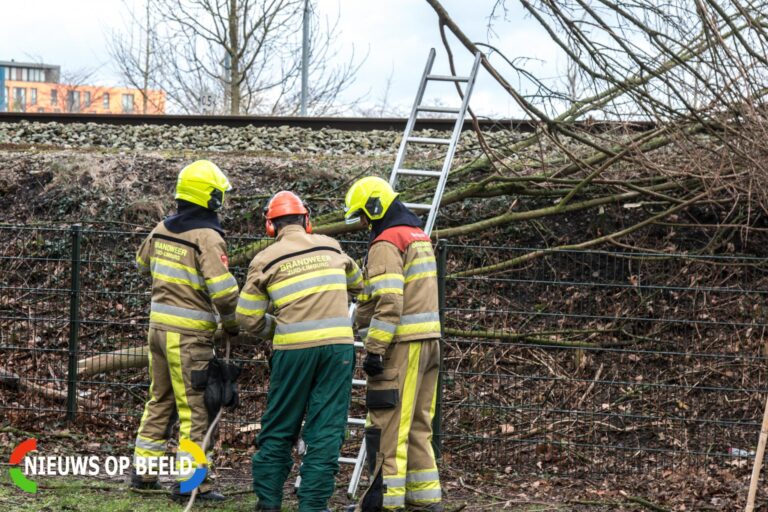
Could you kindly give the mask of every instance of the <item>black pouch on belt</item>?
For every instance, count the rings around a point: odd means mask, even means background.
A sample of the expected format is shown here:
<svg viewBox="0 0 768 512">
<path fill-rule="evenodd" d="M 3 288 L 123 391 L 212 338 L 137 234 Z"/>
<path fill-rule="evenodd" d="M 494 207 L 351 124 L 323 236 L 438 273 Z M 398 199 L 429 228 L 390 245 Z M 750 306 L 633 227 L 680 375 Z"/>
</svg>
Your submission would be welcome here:
<svg viewBox="0 0 768 512">
<path fill-rule="evenodd" d="M 223 374 L 221 364 L 218 359 L 214 358 L 209 361 L 207 372 L 207 381 L 204 396 L 204 402 L 207 410 L 210 416 L 215 416 L 218 412 L 222 405 L 223 393 L 222 394 L 223 384 Z"/>
<path fill-rule="evenodd" d="M 235 364 L 221 362 L 222 385 L 222 406 L 230 408 L 235 408 L 239 406 L 239 399 L 236 381 L 241 372 L 241 368 Z"/>
</svg>

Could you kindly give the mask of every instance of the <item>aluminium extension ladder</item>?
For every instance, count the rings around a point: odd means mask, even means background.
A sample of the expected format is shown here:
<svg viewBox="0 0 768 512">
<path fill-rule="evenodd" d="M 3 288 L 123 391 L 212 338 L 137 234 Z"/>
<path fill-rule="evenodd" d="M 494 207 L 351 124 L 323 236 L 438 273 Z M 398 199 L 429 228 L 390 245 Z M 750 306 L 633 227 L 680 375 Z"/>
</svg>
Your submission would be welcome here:
<svg viewBox="0 0 768 512">
<path fill-rule="evenodd" d="M 396 191 L 399 176 L 417 176 L 438 179 L 431 203 L 404 203 L 410 210 L 427 215 L 424 230 L 427 234 L 431 234 L 445 187 L 455 151 L 463 126 L 469 101 L 482 57 L 480 51 L 475 54 L 474 63 L 468 76 L 436 75 L 431 74 L 436 52 L 433 47 L 429 53 L 428 59 L 419 85 L 415 101 L 411 111 L 389 180 L 390 184 Z M 448 146 L 441 171 L 409 169 L 403 168 L 408 144 L 431 144 Z M 451 136 L 447 139 L 415 137 L 413 131 L 420 112 L 451 114 L 457 115 Z M 465 83 L 461 105 L 457 108 L 450 108 L 426 105 L 422 104 L 427 84 L 431 81 Z M 356 458 L 340 457 L 338 462 L 355 464 L 349 483 L 347 493 L 350 499 L 355 497 L 366 459 L 366 448 L 364 435 Z M 366 419 L 348 418 L 348 425 L 364 426 Z M 365 386 L 367 381 L 360 379 L 353 379 L 353 386 Z M 356 348 L 363 348 L 363 343 L 355 342 Z M 350 316 L 354 317 L 354 304 L 350 309 Z"/>
</svg>

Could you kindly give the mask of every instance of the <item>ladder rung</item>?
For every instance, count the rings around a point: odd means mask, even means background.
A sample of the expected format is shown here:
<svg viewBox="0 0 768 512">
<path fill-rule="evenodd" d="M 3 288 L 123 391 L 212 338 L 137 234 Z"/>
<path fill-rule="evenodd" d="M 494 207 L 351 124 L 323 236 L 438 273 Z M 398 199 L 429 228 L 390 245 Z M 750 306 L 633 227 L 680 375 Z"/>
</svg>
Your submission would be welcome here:
<svg viewBox="0 0 768 512">
<path fill-rule="evenodd" d="M 422 112 L 445 113 L 458 114 L 462 111 L 458 108 L 453 108 L 434 106 L 426 106 L 422 105 L 417 107 L 417 110 Z"/>
<path fill-rule="evenodd" d="M 442 75 L 427 75 L 427 80 L 440 81 L 469 82 L 469 77 L 462 76 Z"/>
<path fill-rule="evenodd" d="M 338 461 L 339 463 L 348 464 L 357 464 L 357 458 L 343 457 L 339 457 Z"/>
<path fill-rule="evenodd" d="M 419 203 L 404 203 L 404 205 L 408 208 L 418 210 L 429 210 L 433 209 L 431 204 Z"/>
<path fill-rule="evenodd" d="M 365 425 L 365 419 L 357 418 L 348 418 L 347 423 L 353 425 Z"/>
<path fill-rule="evenodd" d="M 365 386 L 366 384 L 366 380 L 360 379 L 353 379 L 352 382 L 353 385 L 360 386 Z"/>
<path fill-rule="evenodd" d="M 440 177 L 443 173 L 440 171 L 421 170 L 411 169 L 397 169 L 397 174 L 417 176 Z"/>
<path fill-rule="evenodd" d="M 449 139 L 432 138 L 414 137 L 409 137 L 405 140 L 408 142 L 428 144 L 450 144 L 451 140 Z"/>
</svg>

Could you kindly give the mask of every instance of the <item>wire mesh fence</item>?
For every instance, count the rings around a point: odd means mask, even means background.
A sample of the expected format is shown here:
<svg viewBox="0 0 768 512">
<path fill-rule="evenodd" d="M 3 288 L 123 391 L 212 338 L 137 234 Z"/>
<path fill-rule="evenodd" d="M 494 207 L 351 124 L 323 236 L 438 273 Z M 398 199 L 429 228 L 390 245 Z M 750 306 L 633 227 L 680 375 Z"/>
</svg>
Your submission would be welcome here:
<svg viewBox="0 0 768 512">
<path fill-rule="evenodd" d="M 744 256 L 708 256 L 630 251 L 579 250 L 544 253 L 540 250 L 503 247 L 452 247 L 451 270 L 447 280 L 446 349 L 444 364 L 444 439 L 446 456 L 467 463 L 481 460 L 495 467 L 536 468 L 553 472 L 644 471 L 707 460 L 726 462 L 733 456 L 750 456 L 759 430 L 766 381 L 764 349 L 766 321 L 764 307 L 768 265 L 763 258 Z M 470 276 L 465 269 L 514 259 L 526 262 L 510 272 L 492 277 Z"/>
<path fill-rule="evenodd" d="M 768 263 L 755 256 L 710 256 L 630 251 L 573 250 L 550 253 L 521 248 L 443 245 L 438 254 L 448 261 L 443 281 L 445 332 L 438 438 L 444 463 L 463 469 L 572 474 L 648 470 L 706 460 L 725 464 L 735 456 L 749 459 L 756 440 L 766 387 L 764 344 L 766 327 L 765 306 Z M 77 361 L 101 354 L 144 346 L 149 306 L 149 283 L 134 271 L 134 252 L 145 232 L 22 226 L 0 226 L 0 351 L 2 355 L 0 409 L 4 418 L 17 428 L 41 429 L 41 418 L 109 431 L 120 450 L 129 451 L 147 393 L 148 377 L 141 361 L 113 373 L 79 374 Z M 218 441 L 247 457 L 261 416 L 268 381 L 267 346 L 235 347 L 233 358 L 245 368 L 240 382 L 242 408 L 227 414 Z M 466 275 L 468 269 L 517 258 L 523 263 L 506 273 L 483 276 Z M 344 452 L 355 453 L 363 433 L 352 427 Z M 362 394 L 357 390 L 350 415 L 364 416 Z M 344 247 L 357 258 L 364 252 L 365 243 L 347 242 Z M 230 247 L 245 246 L 252 239 L 229 239 Z M 246 268 L 233 268 L 234 274 L 242 285 Z M 230 452 L 220 465 L 232 464 Z"/>
</svg>

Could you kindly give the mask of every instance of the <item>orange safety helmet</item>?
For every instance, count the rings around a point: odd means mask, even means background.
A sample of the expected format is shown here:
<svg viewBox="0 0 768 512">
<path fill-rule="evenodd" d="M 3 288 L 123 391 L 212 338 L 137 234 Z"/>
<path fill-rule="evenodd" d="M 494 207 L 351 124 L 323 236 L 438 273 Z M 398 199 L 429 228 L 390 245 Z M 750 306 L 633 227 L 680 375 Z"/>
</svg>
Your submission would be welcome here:
<svg viewBox="0 0 768 512">
<path fill-rule="evenodd" d="M 307 233 L 312 233 L 312 226 L 309 217 L 309 210 L 298 196 L 292 192 L 288 191 L 280 191 L 271 198 L 266 208 L 266 223 L 265 228 L 267 236 L 274 237 L 276 234 L 276 229 L 272 220 L 287 215 L 304 215 L 304 228 Z"/>
</svg>

